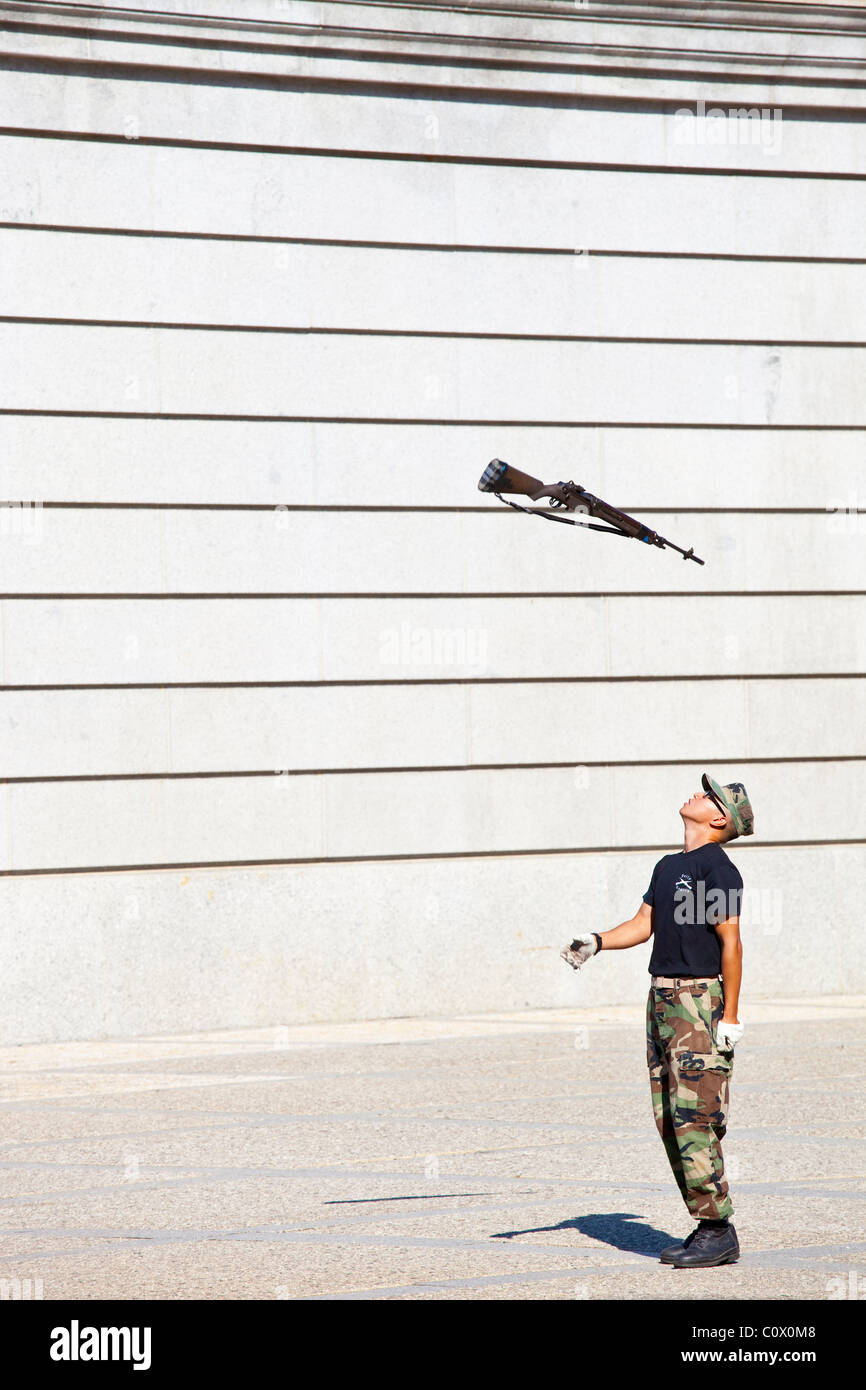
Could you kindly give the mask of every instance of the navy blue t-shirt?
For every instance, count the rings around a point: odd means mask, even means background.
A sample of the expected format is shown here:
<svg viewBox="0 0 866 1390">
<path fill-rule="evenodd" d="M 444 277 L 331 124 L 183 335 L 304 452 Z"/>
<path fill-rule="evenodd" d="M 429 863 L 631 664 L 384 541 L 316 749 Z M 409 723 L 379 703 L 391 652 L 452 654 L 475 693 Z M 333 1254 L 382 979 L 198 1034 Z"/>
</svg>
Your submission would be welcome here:
<svg viewBox="0 0 866 1390">
<path fill-rule="evenodd" d="M 739 916 L 743 883 L 742 877 L 719 843 L 710 842 L 693 850 L 666 855 L 655 866 L 649 887 L 643 898 L 653 909 L 653 949 L 649 965 L 650 974 L 662 976 L 718 976 L 721 970 L 721 941 L 714 927 L 730 917 Z"/>
</svg>

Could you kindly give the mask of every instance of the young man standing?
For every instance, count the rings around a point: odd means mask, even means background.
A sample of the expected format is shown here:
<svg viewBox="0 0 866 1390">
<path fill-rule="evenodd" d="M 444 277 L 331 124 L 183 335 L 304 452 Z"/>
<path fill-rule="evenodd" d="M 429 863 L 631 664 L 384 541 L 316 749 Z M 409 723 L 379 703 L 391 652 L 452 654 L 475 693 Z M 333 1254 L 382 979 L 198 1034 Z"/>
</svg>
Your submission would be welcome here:
<svg viewBox="0 0 866 1390">
<path fill-rule="evenodd" d="M 721 786 L 705 773 L 702 778 L 703 792 L 696 793 L 679 809 L 684 827 L 684 851 L 664 856 L 657 864 L 637 915 L 610 931 L 580 936 L 560 953 L 576 970 L 600 950 L 624 949 L 655 938 L 649 968 L 652 977 L 647 1006 L 647 1056 L 655 1120 L 682 1197 L 698 1225 L 684 1241 L 661 1252 L 661 1261 L 679 1268 L 706 1267 L 736 1262 L 740 1254 L 720 1146 L 726 1130 L 734 1050 L 744 1031 L 737 1014 L 742 968 L 742 947 L 738 928 L 743 878 L 722 847 L 728 840 L 753 833 L 755 816 L 742 783 Z"/>
</svg>

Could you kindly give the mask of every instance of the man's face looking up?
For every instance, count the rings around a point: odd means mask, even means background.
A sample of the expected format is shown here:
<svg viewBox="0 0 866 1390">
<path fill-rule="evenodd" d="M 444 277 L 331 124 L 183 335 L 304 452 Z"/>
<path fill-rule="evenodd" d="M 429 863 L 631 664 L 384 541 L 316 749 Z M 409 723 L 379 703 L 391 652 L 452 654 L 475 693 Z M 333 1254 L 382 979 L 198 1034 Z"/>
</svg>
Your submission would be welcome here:
<svg viewBox="0 0 866 1390">
<path fill-rule="evenodd" d="M 709 826 L 715 829 L 722 830 L 729 824 L 728 813 L 726 809 L 722 807 L 711 792 L 698 791 L 680 808 L 680 816 L 692 822 Z"/>
</svg>

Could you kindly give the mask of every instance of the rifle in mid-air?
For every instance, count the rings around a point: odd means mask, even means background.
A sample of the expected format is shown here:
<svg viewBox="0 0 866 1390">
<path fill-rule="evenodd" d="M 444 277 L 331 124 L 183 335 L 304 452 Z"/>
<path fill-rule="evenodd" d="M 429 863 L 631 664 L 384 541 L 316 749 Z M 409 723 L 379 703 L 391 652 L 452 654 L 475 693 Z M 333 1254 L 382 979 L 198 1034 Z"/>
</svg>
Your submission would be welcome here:
<svg viewBox="0 0 866 1390">
<path fill-rule="evenodd" d="M 507 505 L 527 513 L 541 516 L 546 519 L 631 538 L 662 548 L 672 548 L 687 559 L 703 565 L 704 561 L 695 555 L 693 547 L 685 550 L 663 537 L 643 523 L 600 499 L 572 481 L 546 485 L 499 459 L 493 459 L 486 468 L 478 484 L 478 490 L 492 493 Z M 502 496 L 503 492 L 527 496 L 534 501 L 548 497 L 548 510 L 522 506 Z M 604 526 L 556 515 L 557 510 L 579 511 L 608 523 Z"/>
</svg>

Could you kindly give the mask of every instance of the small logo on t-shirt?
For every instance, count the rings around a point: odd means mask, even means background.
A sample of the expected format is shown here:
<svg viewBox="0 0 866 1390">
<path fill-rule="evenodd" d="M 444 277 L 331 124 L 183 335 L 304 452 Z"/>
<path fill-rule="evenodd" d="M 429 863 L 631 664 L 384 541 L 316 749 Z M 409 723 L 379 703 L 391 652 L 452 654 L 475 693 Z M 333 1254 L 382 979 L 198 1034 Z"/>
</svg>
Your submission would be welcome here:
<svg viewBox="0 0 866 1390">
<path fill-rule="evenodd" d="M 707 891 L 706 882 L 702 877 L 694 886 L 688 874 L 682 873 L 675 884 L 673 920 L 679 925 L 715 926 L 729 918 L 739 916 L 741 889 L 732 887 L 726 892 L 721 888 L 713 888 Z"/>
</svg>

